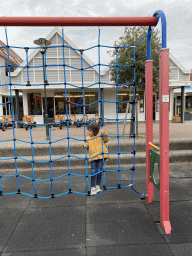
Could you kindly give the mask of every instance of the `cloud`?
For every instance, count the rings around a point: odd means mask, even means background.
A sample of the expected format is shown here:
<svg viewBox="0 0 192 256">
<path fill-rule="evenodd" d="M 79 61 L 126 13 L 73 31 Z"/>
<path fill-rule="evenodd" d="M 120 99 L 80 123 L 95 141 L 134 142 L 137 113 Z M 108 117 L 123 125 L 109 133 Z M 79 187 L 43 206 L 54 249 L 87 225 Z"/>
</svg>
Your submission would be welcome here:
<svg viewBox="0 0 192 256">
<path fill-rule="evenodd" d="M 191 24 L 192 10 L 192 2 L 184 0 L 182 1 L 178 0 L 160 1 L 148 0 L 144 1 L 136 0 L 125 1 L 107 0 L 103 1 L 103 0 L 54 0 L 56 1 L 48 0 L 24 0 L 1 0 L 0 16 L 43 16 L 47 17 L 51 16 L 64 17 L 91 17 L 96 16 L 105 17 L 109 16 L 118 17 L 129 17 L 142 17 L 152 16 L 156 10 L 163 10 L 166 16 L 167 22 L 167 32 L 168 46 L 173 54 L 184 66 L 188 69 L 192 69 L 192 46 L 191 42 L 192 36 L 192 28 Z M 41 36 L 45 37 L 50 32 L 51 28 L 44 27 L 44 28 L 27 27 L 19 28 L 17 27 L 8 28 L 9 36 L 9 40 L 12 44 L 32 46 L 33 40 Z M 97 28 L 76 28 L 68 27 L 65 30 L 68 37 L 78 46 L 82 48 L 86 48 L 89 45 L 97 43 Z M 101 40 L 104 43 L 111 45 L 123 34 L 123 28 L 111 27 L 109 28 L 103 27 Z M 1 40 L 5 41 L 4 29 L 0 28 Z M 157 26 L 161 31 L 161 20 Z"/>
</svg>

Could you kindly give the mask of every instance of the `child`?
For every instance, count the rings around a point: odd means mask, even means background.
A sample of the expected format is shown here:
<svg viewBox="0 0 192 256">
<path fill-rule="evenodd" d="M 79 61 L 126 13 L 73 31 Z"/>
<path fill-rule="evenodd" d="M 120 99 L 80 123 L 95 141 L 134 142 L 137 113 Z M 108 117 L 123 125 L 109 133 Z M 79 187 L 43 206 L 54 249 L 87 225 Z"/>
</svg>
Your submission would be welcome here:
<svg viewBox="0 0 192 256">
<path fill-rule="evenodd" d="M 105 136 L 104 135 L 102 139 L 100 134 L 107 135 L 107 133 L 103 131 L 100 130 L 100 125 L 96 122 L 92 122 L 87 125 L 87 143 L 82 147 L 86 147 L 89 151 L 89 158 L 90 156 L 89 162 L 91 162 L 91 176 L 92 174 L 91 178 L 91 195 L 94 195 L 100 192 L 101 190 L 100 188 L 102 176 L 102 172 L 96 175 L 93 174 L 95 174 L 102 170 L 103 164 L 103 157 L 102 150 L 103 148 L 103 153 L 108 153 L 105 143 L 109 142 L 109 138 Z M 104 159 L 109 161 L 110 157 L 108 154 L 104 154 Z"/>
</svg>

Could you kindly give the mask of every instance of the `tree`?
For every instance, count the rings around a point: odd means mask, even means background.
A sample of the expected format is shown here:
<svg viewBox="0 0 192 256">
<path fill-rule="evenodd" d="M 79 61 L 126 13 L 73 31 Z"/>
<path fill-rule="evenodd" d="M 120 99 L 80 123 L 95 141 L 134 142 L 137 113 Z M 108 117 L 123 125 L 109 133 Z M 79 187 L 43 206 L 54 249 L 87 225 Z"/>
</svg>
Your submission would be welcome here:
<svg viewBox="0 0 192 256">
<path fill-rule="evenodd" d="M 148 27 L 125 27 L 124 35 L 118 39 L 120 40 L 114 43 L 115 49 L 108 52 L 113 58 L 110 64 L 113 67 L 110 67 L 111 80 L 116 83 L 116 71 L 117 71 L 116 67 L 117 63 L 116 60 L 118 55 L 118 66 L 123 65 L 133 65 L 133 67 L 118 67 L 118 84 L 126 84 L 130 83 L 134 81 L 134 48 L 135 52 L 136 74 L 135 79 L 136 91 L 141 90 L 142 92 L 145 88 L 145 62 L 147 58 L 147 36 L 143 41 L 139 41 L 148 34 Z M 158 36 L 159 30 L 152 31 L 151 40 L 151 58 L 153 61 L 153 87 L 155 91 L 158 90 L 159 82 L 159 51 L 161 48 L 160 38 Z M 131 121 L 130 130 L 130 134 L 133 134 L 133 121 Z M 135 46 L 137 47 L 125 48 L 119 48 L 122 46 Z M 133 88 L 133 85 L 127 86 L 129 89 Z M 136 126 L 138 129 L 138 120 L 136 120 Z M 136 128 L 136 136 L 138 131 Z M 139 43 L 136 45 L 137 41 Z M 133 112 L 132 115 L 133 118 Z"/>
<path fill-rule="evenodd" d="M 118 39 L 120 41 L 115 41 L 114 45 L 118 50 L 118 65 L 129 65 L 133 64 L 134 48 L 117 48 L 123 46 L 133 46 L 140 40 L 147 35 L 148 31 L 148 27 L 125 27 L 124 35 Z M 136 80 L 135 78 L 136 85 L 136 89 L 144 90 L 145 84 L 145 62 L 147 58 L 147 36 L 145 39 L 138 43 L 135 49 L 136 71 Z M 151 42 L 151 58 L 153 61 L 153 82 L 155 91 L 158 87 L 159 71 L 159 51 L 161 48 L 160 38 L 158 36 L 159 30 L 152 31 Z M 121 84 L 131 83 L 134 78 L 133 74 L 135 69 L 128 67 L 118 67 L 118 83 Z M 116 66 L 110 68 L 111 80 L 116 83 Z M 116 65 L 116 49 L 115 49 L 108 52 L 113 58 L 110 65 Z"/>
</svg>

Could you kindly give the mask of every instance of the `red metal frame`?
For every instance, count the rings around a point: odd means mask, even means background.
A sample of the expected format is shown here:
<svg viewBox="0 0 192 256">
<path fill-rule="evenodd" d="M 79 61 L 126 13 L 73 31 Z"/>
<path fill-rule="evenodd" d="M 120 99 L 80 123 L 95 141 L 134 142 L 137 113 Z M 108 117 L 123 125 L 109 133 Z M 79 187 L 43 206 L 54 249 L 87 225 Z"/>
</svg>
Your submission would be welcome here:
<svg viewBox="0 0 192 256">
<path fill-rule="evenodd" d="M 160 223 L 166 234 L 171 234 L 171 226 L 169 216 L 169 49 L 161 49 L 159 59 L 159 99 L 160 127 L 159 131 L 160 149 Z M 146 61 L 145 69 L 146 75 L 146 175 L 147 197 L 146 202 L 151 204 L 154 200 L 154 186 L 150 179 L 150 149 L 153 147 L 149 145 L 149 142 L 153 143 L 153 88 L 152 61 Z"/>
<path fill-rule="evenodd" d="M 0 17 L 0 26 L 156 26 L 157 24 L 157 17 Z"/>
<path fill-rule="evenodd" d="M 153 184 L 150 179 L 150 149 L 153 149 L 153 147 L 149 145 L 149 142 L 153 143 L 153 64 L 152 60 L 147 60 L 145 64 L 145 78 L 146 84 L 145 95 L 146 109 L 145 107 L 146 119 L 146 189 L 147 197 L 146 199 L 147 203 L 152 203 L 154 200 L 154 188 Z"/>
<path fill-rule="evenodd" d="M 164 229 L 166 234 L 171 234 L 171 226 L 169 218 L 169 101 L 164 100 L 165 96 L 169 97 L 169 49 L 161 49 L 160 54 L 159 70 L 160 78 L 159 92 L 160 120 L 160 134 L 159 132 L 160 140 L 160 224 Z"/>
</svg>

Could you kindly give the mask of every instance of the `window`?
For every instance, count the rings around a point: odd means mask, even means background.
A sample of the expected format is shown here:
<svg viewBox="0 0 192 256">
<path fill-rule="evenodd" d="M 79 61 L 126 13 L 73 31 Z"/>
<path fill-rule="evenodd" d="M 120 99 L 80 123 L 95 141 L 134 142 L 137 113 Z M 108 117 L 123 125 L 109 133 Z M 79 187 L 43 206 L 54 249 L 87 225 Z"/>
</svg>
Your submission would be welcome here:
<svg viewBox="0 0 192 256">
<path fill-rule="evenodd" d="M 190 109 L 188 110 L 192 111 L 192 96 L 186 96 L 185 100 L 186 104 L 186 109 Z"/>
<path fill-rule="evenodd" d="M 32 94 L 28 94 L 28 103 L 29 111 L 29 115 L 42 115 L 42 103 L 41 94 L 39 93 L 30 93 Z"/>
<path fill-rule="evenodd" d="M 67 105 L 68 113 L 71 114 L 83 114 L 83 96 L 82 92 L 72 92 L 67 95 L 67 101 L 68 101 Z M 85 92 L 84 95 L 84 101 L 86 106 L 85 107 L 85 113 L 88 114 L 94 114 L 98 112 L 98 93 L 94 92 Z M 66 98 L 64 93 L 58 93 L 56 94 L 55 95 L 55 113 L 58 114 L 66 114 Z"/>
<path fill-rule="evenodd" d="M 10 104 L 4 104 L 3 107 L 3 115 L 6 116 L 11 115 L 11 113 Z M 3 103 L 6 103 L 10 101 L 10 97 L 6 97 L 4 96 L 2 97 Z"/>
<path fill-rule="evenodd" d="M 57 115 L 66 113 L 65 98 L 65 96 L 61 94 L 55 94 L 55 114 Z"/>
<path fill-rule="evenodd" d="M 122 103 L 125 101 L 131 101 L 133 98 L 133 94 L 126 92 L 119 92 L 118 95 L 118 103 L 119 101 L 118 106 L 118 113 L 124 113 L 126 112 L 127 104 L 128 103 Z M 130 112 L 130 108 L 129 107 L 128 112 Z"/>
<path fill-rule="evenodd" d="M 3 115 L 7 116 L 11 115 L 11 104 L 4 104 L 3 107 Z M 10 102 L 10 97 L 7 97 L 3 96 L 2 98 L 2 102 L 5 103 Z M 15 107 L 14 109 L 15 103 L 15 99 L 16 98 L 12 97 L 13 101 L 13 112 L 15 115 Z"/>
<path fill-rule="evenodd" d="M 88 105 L 86 106 L 85 107 L 85 112 L 87 114 L 96 114 L 98 111 L 98 93 L 94 92 L 85 92 L 84 95 L 85 98 L 84 99 L 85 105 Z M 83 105 L 83 97 L 82 93 L 71 93 L 70 96 L 70 102 L 75 102 L 73 103 L 80 104 L 78 105 L 74 105 L 76 104 L 70 104 L 71 106 L 71 114 L 82 114 L 83 112 L 83 108 L 82 106 L 78 106 L 81 105 Z M 97 103 L 94 103 L 95 102 Z"/>
<path fill-rule="evenodd" d="M 133 99 L 133 93 L 129 92 L 119 92 L 118 95 L 118 113 L 126 113 L 127 104 L 126 101 L 132 101 Z M 144 92 L 140 92 L 136 93 L 136 100 L 138 103 L 138 108 L 140 112 L 144 112 Z M 128 113 L 132 112 L 131 111 L 131 104 L 128 103 Z M 126 103 L 123 103 L 124 102 Z"/>
</svg>

